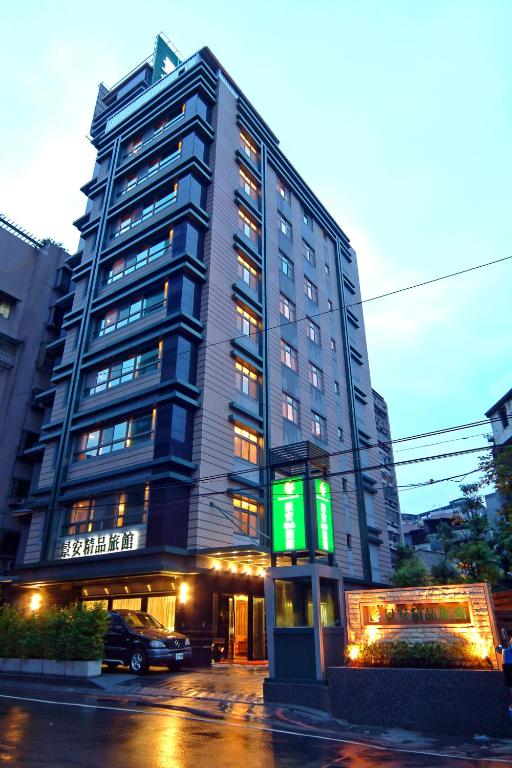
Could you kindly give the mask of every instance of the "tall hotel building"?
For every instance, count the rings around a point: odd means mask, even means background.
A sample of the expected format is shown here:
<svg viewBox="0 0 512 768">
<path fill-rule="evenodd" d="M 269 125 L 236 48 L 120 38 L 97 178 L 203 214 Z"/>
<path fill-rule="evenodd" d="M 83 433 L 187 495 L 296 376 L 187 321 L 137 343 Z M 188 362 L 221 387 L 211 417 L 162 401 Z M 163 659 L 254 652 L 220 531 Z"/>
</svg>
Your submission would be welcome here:
<svg viewBox="0 0 512 768">
<path fill-rule="evenodd" d="M 98 155 L 92 178 L 81 188 L 88 200 L 85 214 L 75 223 L 81 234 L 79 249 L 72 260 L 75 294 L 63 324 L 62 357 L 52 372 L 53 400 L 41 437 L 45 455 L 27 507 L 32 517 L 12 581 L 14 599 L 27 600 L 34 589 L 41 589 L 43 601 L 102 600 L 110 607 L 143 607 L 169 626 L 187 632 L 195 643 L 218 641 L 231 658 L 261 658 L 265 656 L 263 570 L 269 563 L 269 448 L 307 441 L 329 453 L 337 561 L 349 586 L 386 582 L 392 570 L 356 257 L 348 238 L 281 151 L 277 138 L 207 47 L 164 75 L 150 61 L 142 64 L 111 89 L 100 86 L 90 134 Z"/>
</svg>

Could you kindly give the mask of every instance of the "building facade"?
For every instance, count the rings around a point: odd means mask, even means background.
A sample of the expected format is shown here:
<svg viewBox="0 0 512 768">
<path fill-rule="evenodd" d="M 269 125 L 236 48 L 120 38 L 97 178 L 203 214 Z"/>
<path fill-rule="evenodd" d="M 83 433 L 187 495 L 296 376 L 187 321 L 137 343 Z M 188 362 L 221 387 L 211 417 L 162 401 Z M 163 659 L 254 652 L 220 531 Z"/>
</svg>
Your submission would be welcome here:
<svg viewBox="0 0 512 768">
<path fill-rule="evenodd" d="M 496 448 L 497 447 L 512 445 L 512 390 L 509 390 L 506 394 L 499 399 L 486 413 L 485 415 L 491 422 L 493 437 Z"/>
<path fill-rule="evenodd" d="M 263 575 L 269 560 L 269 448 L 309 440 L 330 454 L 336 557 L 348 582 L 367 585 L 387 582 L 391 569 L 388 523 L 381 480 L 380 459 L 355 252 L 346 235 L 282 153 L 275 135 L 206 47 L 161 78 L 148 61 L 110 89 L 100 86 L 90 134 L 98 154 L 93 176 L 81 189 L 88 198 L 86 212 L 76 223 L 82 238 L 73 262 L 74 299 L 62 325 L 61 358 L 53 369 L 51 415 L 43 430 L 44 456 L 31 499 L 31 522 L 16 573 L 16 599 L 26 600 L 33 589 L 42 589 L 44 600 L 101 599 L 108 607 L 143 607 L 167 625 L 187 632 L 195 643 L 218 641 L 229 658 L 262 658 L 265 654 Z"/>
<path fill-rule="evenodd" d="M 388 409 L 385 399 L 373 389 L 372 391 L 376 425 L 379 447 L 379 457 L 381 465 L 381 474 L 387 525 L 387 534 L 390 548 L 394 551 L 399 543 L 403 543 L 403 538 L 398 490 L 394 458 L 393 447 Z"/>
<path fill-rule="evenodd" d="M 0 216 L 0 423 L 2 427 L 2 438 L 0 442 L 0 576 L 8 576 L 12 569 L 20 543 L 20 537 L 27 527 L 22 523 L 27 514 L 23 511 L 32 484 L 37 482 L 37 472 L 43 450 L 39 438 L 46 411 L 45 391 L 50 387 L 50 370 L 52 363 L 52 345 L 59 336 L 63 314 L 69 302 L 70 269 L 66 264 L 67 252 L 51 241 L 41 242 L 5 218 Z"/>
</svg>

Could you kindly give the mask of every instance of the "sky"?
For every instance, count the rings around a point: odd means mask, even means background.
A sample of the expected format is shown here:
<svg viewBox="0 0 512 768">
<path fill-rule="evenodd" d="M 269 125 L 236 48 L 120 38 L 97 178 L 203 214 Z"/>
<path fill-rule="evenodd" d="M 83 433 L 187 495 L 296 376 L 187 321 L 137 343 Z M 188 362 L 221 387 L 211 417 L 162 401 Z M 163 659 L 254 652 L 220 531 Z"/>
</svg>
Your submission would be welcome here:
<svg viewBox="0 0 512 768">
<path fill-rule="evenodd" d="M 3 118 L 0 122 L 0 211 L 39 237 L 51 237 L 75 252 L 79 236 L 71 223 L 85 211 L 85 198 L 79 189 L 92 175 L 95 151 L 87 138 L 99 82 L 111 86 L 153 51 L 155 35 L 162 30 L 186 58 L 207 44 L 277 135 L 282 149 L 350 238 L 358 258 L 363 299 L 511 255 L 510 232 L 512 201 L 512 55 L 511 50 L 512 4 L 507 0 L 430 0 L 426 3 L 394 0 L 297 0 L 244 5 L 237 2 L 138 2 L 114 0 L 73 3 L 58 0 L 31 0 L 2 7 L 0 62 L 3 75 Z M 388 401 L 393 437 L 398 438 L 476 421 L 512 386 L 512 260 L 364 305 L 372 384 Z M 484 446 L 488 426 L 395 445 L 395 462 Z M 398 467 L 400 487 L 472 472 L 478 464 L 476 453 Z M 444 504 L 461 494 L 454 480 L 400 491 L 402 512 L 418 513 Z"/>
</svg>

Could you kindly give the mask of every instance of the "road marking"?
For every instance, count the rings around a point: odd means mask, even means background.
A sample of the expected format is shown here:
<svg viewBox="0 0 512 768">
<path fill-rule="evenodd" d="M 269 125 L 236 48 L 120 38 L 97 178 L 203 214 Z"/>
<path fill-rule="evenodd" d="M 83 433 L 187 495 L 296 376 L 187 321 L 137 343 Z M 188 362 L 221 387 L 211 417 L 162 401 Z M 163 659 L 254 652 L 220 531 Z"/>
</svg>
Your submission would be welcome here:
<svg viewBox="0 0 512 768">
<path fill-rule="evenodd" d="M 483 757 L 456 755 L 447 753 L 407 749 L 396 747 L 389 747 L 331 736 L 299 732 L 283 729 L 217 720 L 199 716 L 187 717 L 180 713 L 176 715 L 181 719 L 231 727 L 248 729 L 271 734 L 279 734 L 319 740 L 368 748 L 384 752 L 394 752 L 446 759 L 465 761 L 473 764 L 477 761 L 484 763 L 498 763 L 506 765 L 512 765 L 512 760 L 495 757 Z M 84 708 L 133 713 L 139 715 L 169 717 L 174 716 L 161 711 L 146 711 L 133 708 L 71 702 L 66 702 L 28 697 L 23 697 L 5 694 L 0 694 L 0 698 L 37 703 L 49 704 L 79 708 Z"/>
</svg>

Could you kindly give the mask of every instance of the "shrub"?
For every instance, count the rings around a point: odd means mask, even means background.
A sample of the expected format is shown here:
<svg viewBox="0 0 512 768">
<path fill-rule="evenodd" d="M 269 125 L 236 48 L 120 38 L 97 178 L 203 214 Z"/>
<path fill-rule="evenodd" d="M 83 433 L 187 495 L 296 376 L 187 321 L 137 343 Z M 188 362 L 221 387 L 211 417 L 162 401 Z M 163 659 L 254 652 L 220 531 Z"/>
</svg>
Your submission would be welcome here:
<svg viewBox="0 0 512 768">
<path fill-rule="evenodd" d="M 67 647 L 67 658 L 74 660 L 97 660 L 102 658 L 104 649 L 103 638 L 107 625 L 106 612 L 100 605 L 96 604 L 91 608 L 87 608 L 82 604 L 78 603 L 71 609 Z"/>
<path fill-rule="evenodd" d="M 42 658 L 56 660 L 100 660 L 103 654 L 103 638 L 107 625 L 107 613 L 99 604 L 90 609 L 85 608 L 83 604 L 77 604 L 73 607 L 61 609 L 54 607 L 42 610 L 35 615 L 25 616 L 17 610 L 9 606 L 0 606 L 0 657 L 27 658 Z"/>
<path fill-rule="evenodd" d="M 464 638 L 454 638 L 453 640 L 437 641 L 414 642 L 403 640 L 382 640 L 371 643 L 362 644 L 356 647 L 352 646 L 347 649 L 350 666 L 373 667 L 404 667 L 427 668 L 463 668 L 480 669 L 489 668 L 490 662 L 477 655 L 470 644 Z"/>
</svg>

